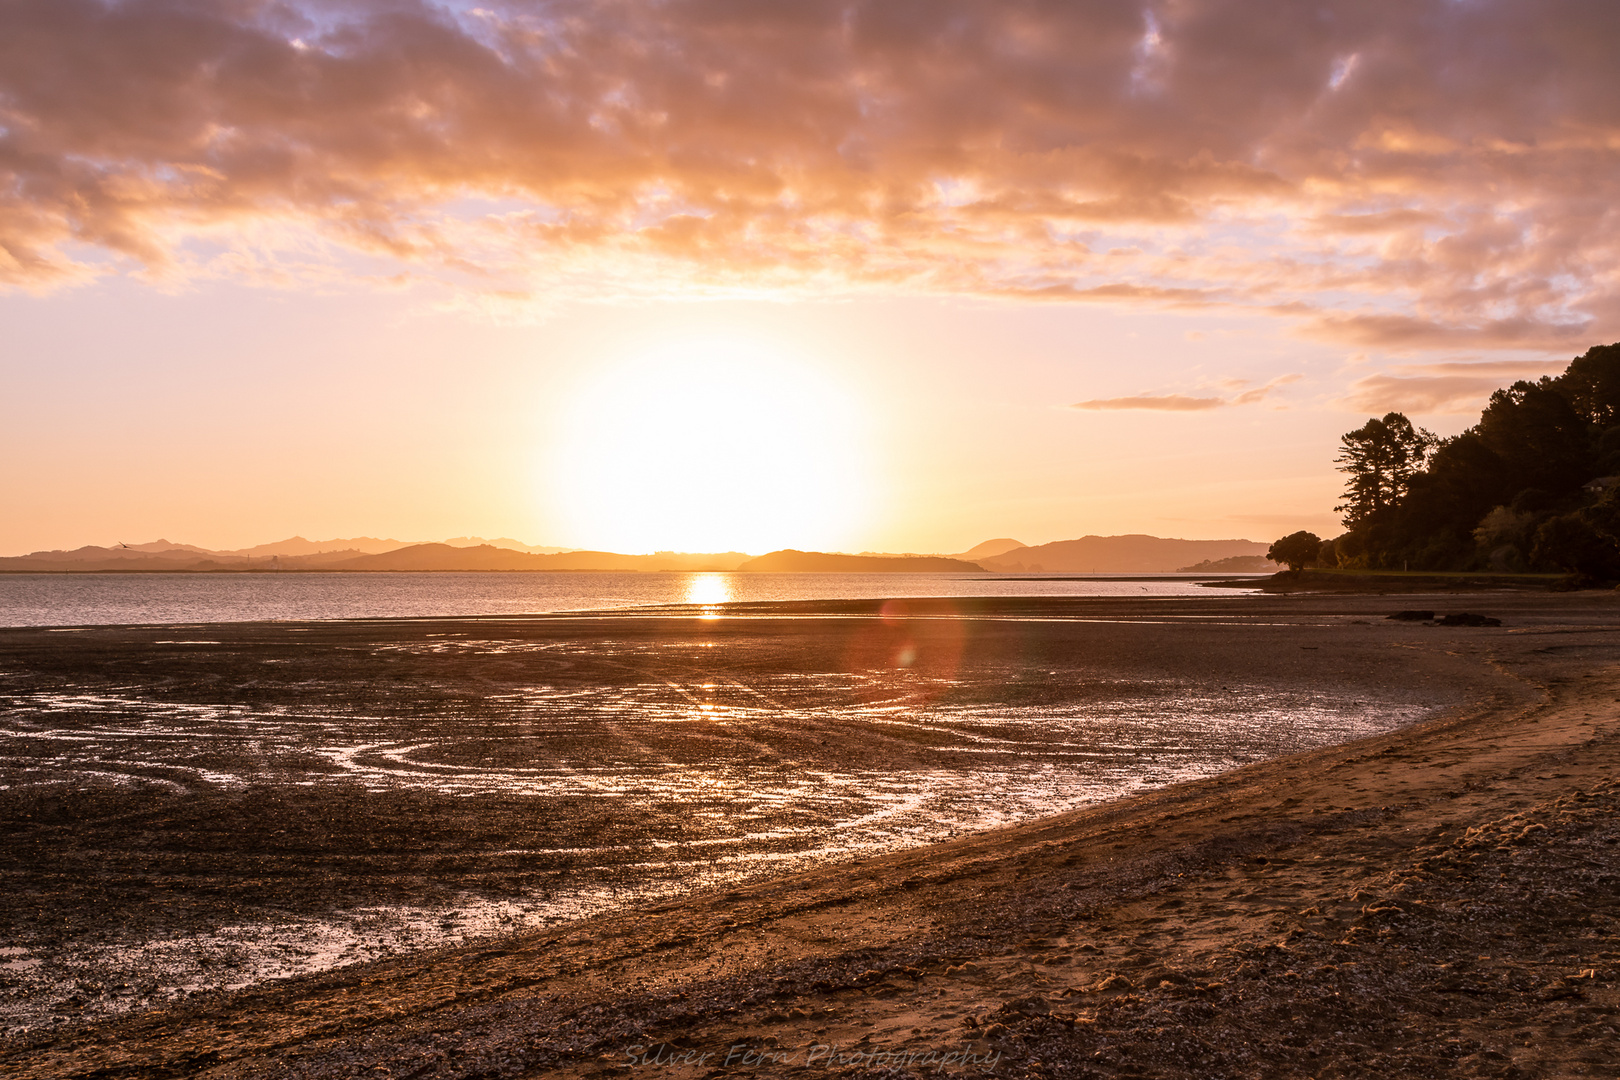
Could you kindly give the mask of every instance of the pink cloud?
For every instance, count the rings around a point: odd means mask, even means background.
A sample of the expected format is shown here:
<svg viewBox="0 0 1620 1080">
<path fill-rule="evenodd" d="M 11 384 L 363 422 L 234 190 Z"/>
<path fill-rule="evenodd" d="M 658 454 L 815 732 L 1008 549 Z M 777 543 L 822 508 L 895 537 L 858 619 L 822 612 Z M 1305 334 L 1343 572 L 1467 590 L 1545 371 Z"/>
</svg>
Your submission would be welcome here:
<svg viewBox="0 0 1620 1080">
<path fill-rule="evenodd" d="M 1303 377 L 1298 374 L 1290 373 L 1275 378 L 1263 385 L 1241 392 L 1231 399 L 1230 404 L 1235 405 L 1243 405 L 1256 403 L 1267 397 L 1276 387 L 1296 382 Z"/>
<path fill-rule="evenodd" d="M 1197 397 L 1173 394 L 1161 395 L 1142 395 L 1105 399 L 1095 399 L 1072 404 L 1070 408 L 1091 411 L 1136 410 L 1159 411 L 1204 411 L 1231 406 L 1239 406 L 1257 403 L 1267 397 L 1275 387 L 1299 381 L 1303 377 L 1298 374 L 1286 374 L 1273 379 L 1261 386 L 1242 391 L 1230 398 L 1210 397 Z M 1222 380 L 1222 384 L 1235 388 L 1247 385 L 1247 379 Z"/>
<path fill-rule="evenodd" d="M 1360 379 L 1352 385 L 1344 404 L 1352 410 L 1380 415 L 1391 411 L 1420 414 L 1477 412 L 1492 392 L 1504 385 L 1501 377 L 1448 375 L 1434 376 L 1396 376 L 1379 374 Z"/>
<path fill-rule="evenodd" d="M 1220 398 L 1177 395 L 1138 395 L 1134 396 L 1106 399 L 1096 399 L 1075 403 L 1071 408 L 1094 411 L 1129 410 L 1168 411 L 1178 412 L 1211 410 L 1222 407 L 1228 403 Z"/>
<path fill-rule="evenodd" d="M 1413 374 L 1455 376 L 1487 376 L 1499 379 L 1533 379 L 1545 375 L 1557 375 L 1568 367 L 1568 361 L 1510 360 L 1497 361 L 1447 361 L 1424 364 L 1400 365 L 1393 370 L 1403 375 Z"/>
<path fill-rule="evenodd" d="M 739 5 L 712 0 L 491 2 L 462 15 L 420 0 L 358 0 L 340 5 L 13 0 L 0 6 L 0 283 L 39 288 L 130 265 L 161 274 L 303 274 L 323 250 L 360 252 L 475 293 L 524 295 L 574 282 L 583 292 L 690 287 L 896 288 L 1127 305 L 1230 306 L 1274 312 L 1322 338 L 1394 349 L 1564 348 L 1620 332 L 1620 128 L 1619 18 L 1603 0 L 1461 4 L 1446 0 L 1336 0 L 1305 6 L 1195 0 L 1152 8 L 1107 1 L 904 4 L 875 0 Z"/>
<path fill-rule="evenodd" d="M 1395 411 L 1419 414 L 1464 414 L 1477 412 L 1495 390 L 1519 379 L 1532 380 L 1561 372 L 1568 366 L 1568 360 L 1540 360 L 1517 359 L 1490 361 L 1450 360 L 1429 363 L 1396 365 L 1391 370 L 1363 377 L 1352 384 L 1348 394 L 1339 404 L 1352 410 L 1377 414 Z"/>
</svg>

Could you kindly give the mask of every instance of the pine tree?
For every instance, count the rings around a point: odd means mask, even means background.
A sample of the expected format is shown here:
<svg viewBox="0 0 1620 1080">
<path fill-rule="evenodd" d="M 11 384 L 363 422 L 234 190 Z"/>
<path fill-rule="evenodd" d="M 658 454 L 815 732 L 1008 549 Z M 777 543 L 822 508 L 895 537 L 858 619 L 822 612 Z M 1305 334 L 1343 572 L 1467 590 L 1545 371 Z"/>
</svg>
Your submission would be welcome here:
<svg viewBox="0 0 1620 1080">
<path fill-rule="evenodd" d="M 1336 459 L 1339 470 L 1349 474 L 1343 502 L 1334 509 L 1341 514 L 1346 527 L 1352 529 L 1381 517 L 1405 497 L 1413 476 L 1422 471 L 1429 454 L 1440 442 L 1431 432 L 1416 428 L 1402 413 L 1392 412 L 1379 419 L 1370 419 L 1362 427 L 1343 436 L 1341 452 Z"/>
</svg>

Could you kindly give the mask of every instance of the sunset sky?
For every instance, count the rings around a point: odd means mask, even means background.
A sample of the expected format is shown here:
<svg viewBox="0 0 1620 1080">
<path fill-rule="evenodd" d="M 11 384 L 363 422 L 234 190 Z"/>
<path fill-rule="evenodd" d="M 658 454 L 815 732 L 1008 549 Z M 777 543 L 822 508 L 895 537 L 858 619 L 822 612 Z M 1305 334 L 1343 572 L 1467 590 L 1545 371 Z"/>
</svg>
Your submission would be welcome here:
<svg viewBox="0 0 1620 1080">
<path fill-rule="evenodd" d="M 287 537 L 509 535 L 531 543 L 616 549 L 959 551 L 995 535 L 1036 543 L 1100 532 L 1269 539 L 1297 528 L 1336 533 L 1336 442 L 1368 415 L 1398 408 L 1442 435 L 1468 427 L 1493 387 L 1557 371 L 1590 345 L 1620 340 L 1620 4 L 1534 0 L 908 2 L 345 2 L 0 0 L 0 506 L 0 554 L 164 538 L 226 549 Z"/>
</svg>

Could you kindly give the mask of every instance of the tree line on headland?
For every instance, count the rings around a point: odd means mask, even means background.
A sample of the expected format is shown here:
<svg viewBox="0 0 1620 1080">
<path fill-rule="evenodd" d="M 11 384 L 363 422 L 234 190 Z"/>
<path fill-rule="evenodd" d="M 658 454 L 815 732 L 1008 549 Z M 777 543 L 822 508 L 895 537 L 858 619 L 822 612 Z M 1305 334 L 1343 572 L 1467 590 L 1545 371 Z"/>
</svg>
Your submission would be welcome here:
<svg viewBox="0 0 1620 1080">
<path fill-rule="evenodd" d="M 1445 440 L 1413 425 L 1402 413 L 1392 412 L 1344 435 L 1336 462 L 1347 478 L 1343 501 L 1337 508 L 1347 531 L 1328 541 L 1301 531 L 1273 543 L 1269 557 L 1294 569 L 1306 567 L 1440 571 L 1563 572 L 1594 580 L 1620 579 L 1620 345 L 1595 346 L 1574 360 L 1560 376 L 1518 382 L 1494 392 L 1474 427 Z"/>
</svg>

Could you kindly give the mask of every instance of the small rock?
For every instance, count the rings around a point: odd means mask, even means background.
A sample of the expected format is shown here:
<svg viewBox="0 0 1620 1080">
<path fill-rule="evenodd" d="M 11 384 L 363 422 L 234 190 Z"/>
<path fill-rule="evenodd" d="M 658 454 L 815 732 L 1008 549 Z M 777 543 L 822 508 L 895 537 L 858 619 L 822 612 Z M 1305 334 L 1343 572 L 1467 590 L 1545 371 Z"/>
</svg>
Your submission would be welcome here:
<svg viewBox="0 0 1620 1080">
<path fill-rule="evenodd" d="M 1027 1015 L 1044 1015 L 1050 1012 L 1050 1005 L 1045 999 L 1035 996 L 1029 996 L 1007 1002 L 1003 1007 L 1003 1011 L 1017 1012 Z"/>
<path fill-rule="evenodd" d="M 1191 985 L 1192 980 L 1178 972 L 1170 970 L 1162 970 L 1146 976 L 1143 980 L 1144 987 L 1153 988 L 1164 985 L 1179 986 Z"/>
<path fill-rule="evenodd" d="M 1450 627 L 1458 626 L 1475 627 L 1494 627 L 1502 625 L 1500 619 L 1472 613 L 1458 613 L 1449 615 L 1438 620 L 1438 625 Z"/>
</svg>

